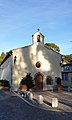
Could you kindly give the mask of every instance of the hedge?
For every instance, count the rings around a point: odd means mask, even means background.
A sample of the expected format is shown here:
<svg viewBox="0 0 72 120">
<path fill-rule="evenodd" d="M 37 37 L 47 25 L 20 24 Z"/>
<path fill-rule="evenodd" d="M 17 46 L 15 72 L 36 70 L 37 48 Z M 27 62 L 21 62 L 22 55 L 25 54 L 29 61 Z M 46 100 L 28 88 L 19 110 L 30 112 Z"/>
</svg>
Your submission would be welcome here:
<svg viewBox="0 0 72 120">
<path fill-rule="evenodd" d="M 10 87 L 9 81 L 5 80 L 0 80 L 0 86 L 11 88 Z"/>
</svg>

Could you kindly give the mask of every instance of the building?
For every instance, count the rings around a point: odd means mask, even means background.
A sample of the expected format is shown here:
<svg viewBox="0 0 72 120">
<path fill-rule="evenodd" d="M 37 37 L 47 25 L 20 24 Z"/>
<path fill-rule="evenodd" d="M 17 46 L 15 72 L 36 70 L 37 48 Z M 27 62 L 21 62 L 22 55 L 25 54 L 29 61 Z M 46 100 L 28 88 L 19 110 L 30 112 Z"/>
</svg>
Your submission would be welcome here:
<svg viewBox="0 0 72 120">
<path fill-rule="evenodd" d="M 72 87 L 72 64 L 63 64 L 62 67 L 62 83 L 63 87 Z"/>
<path fill-rule="evenodd" d="M 61 60 L 61 54 L 60 54 L 49 47 L 45 46 L 44 43 L 44 35 L 42 35 L 39 31 L 37 32 L 33 35 L 32 36 L 32 45 L 27 46 L 19 48 L 14 49 L 10 51 L 9 51 L 7 55 L 3 61 L 0 66 L 0 79 L 7 80 L 10 82 L 11 89 L 15 91 L 17 91 L 19 87 L 22 77 L 25 77 L 27 73 L 31 73 L 32 76 L 34 80 L 35 88 L 38 90 L 46 90 L 53 89 L 56 85 L 56 79 L 57 77 L 61 77 L 61 68 L 60 64 Z"/>
</svg>

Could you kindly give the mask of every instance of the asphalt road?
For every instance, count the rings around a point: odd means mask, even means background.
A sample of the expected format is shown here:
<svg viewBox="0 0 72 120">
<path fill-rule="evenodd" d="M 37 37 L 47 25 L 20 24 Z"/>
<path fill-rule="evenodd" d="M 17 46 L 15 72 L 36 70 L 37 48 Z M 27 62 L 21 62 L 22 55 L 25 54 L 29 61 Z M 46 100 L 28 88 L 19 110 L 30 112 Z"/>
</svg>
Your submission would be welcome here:
<svg viewBox="0 0 72 120">
<path fill-rule="evenodd" d="M 67 112 L 61 111 L 63 112 L 52 111 L 40 109 L 35 108 L 31 106 L 26 103 L 20 98 L 13 94 L 10 94 L 10 92 L 2 90 L 0 90 L 0 120 L 72 120 L 72 112 Z"/>
</svg>

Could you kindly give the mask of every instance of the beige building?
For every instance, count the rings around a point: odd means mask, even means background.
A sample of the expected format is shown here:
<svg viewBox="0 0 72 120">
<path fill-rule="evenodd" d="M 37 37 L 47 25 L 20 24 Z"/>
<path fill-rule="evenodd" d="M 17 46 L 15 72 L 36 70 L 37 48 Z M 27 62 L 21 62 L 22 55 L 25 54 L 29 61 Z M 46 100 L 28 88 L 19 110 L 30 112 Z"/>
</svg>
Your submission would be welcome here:
<svg viewBox="0 0 72 120">
<path fill-rule="evenodd" d="M 35 86 L 37 90 L 47 90 L 52 89 L 56 86 L 56 82 L 55 78 L 60 77 L 61 77 L 61 68 L 60 64 L 61 60 L 61 54 L 60 54 L 49 47 L 46 47 L 44 44 L 44 35 L 42 35 L 39 31 L 37 32 L 33 35 L 32 36 L 32 45 L 19 48 L 14 49 L 10 51 L 2 63 L 1 62 L 0 69 L 0 79 L 5 79 L 9 81 L 11 86 L 11 89 L 15 91 L 17 91 L 19 87 L 19 85 L 21 81 L 22 77 L 26 76 L 27 73 L 31 73 L 32 76 L 34 81 Z"/>
</svg>

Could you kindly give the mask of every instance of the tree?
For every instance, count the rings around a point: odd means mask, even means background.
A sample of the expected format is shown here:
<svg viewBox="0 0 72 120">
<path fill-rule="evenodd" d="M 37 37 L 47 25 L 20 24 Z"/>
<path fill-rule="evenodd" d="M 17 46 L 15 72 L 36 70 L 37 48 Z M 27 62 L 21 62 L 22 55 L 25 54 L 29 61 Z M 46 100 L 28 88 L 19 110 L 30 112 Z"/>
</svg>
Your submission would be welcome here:
<svg viewBox="0 0 72 120">
<path fill-rule="evenodd" d="M 3 51 L 1 54 L 1 58 L 4 59 L 5 55 L 5 53 Z"/>
<path fill-rule="evenodd" d="M 27 90 L 28 90 L 33 87 L 34 87 L 32 75 L 31 77 L 31 73 L 27 73 L 26 77 L 23 77 L 21 81 L 21 85 L 26 85 L 27 86 Z"/>
<path fill-rule="evenodd" d="M 59 46 L 58 46 L 54 43 L 45 43 L 46 46 L 50 46 L 49 47 L 54 49 L 55 51 L 60 52 L 60 50 Z"/>
<path fill-rule="evenodd" d="M 6 56 L 8 52 L 4 53 L 3 51 L 0 56 L 0 64 Z"/>
<path fill-rule="evenodd" d="M 63 58 L 66 63 L 72 63 L 72 54 L 68 55 L 63 55 Z"/>
</svg>

